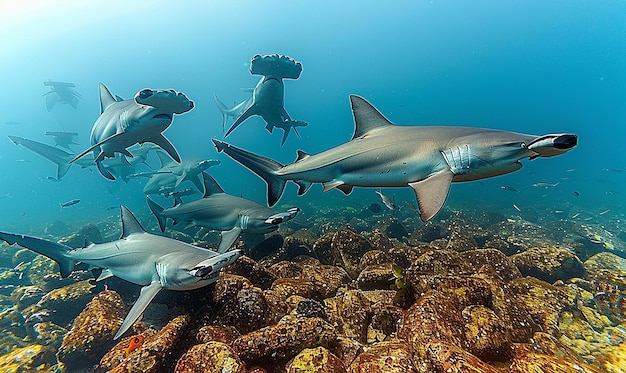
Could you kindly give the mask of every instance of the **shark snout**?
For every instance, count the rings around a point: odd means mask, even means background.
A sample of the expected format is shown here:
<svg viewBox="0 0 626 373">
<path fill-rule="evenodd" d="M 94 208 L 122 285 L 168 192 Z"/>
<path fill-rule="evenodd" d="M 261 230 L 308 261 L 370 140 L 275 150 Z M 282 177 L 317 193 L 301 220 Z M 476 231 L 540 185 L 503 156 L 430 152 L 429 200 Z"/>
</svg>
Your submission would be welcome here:
<svg viewBox="0 0 626 373">
<path fill-rule="evenodd" d="M 537 154 L 530 158 L 539 157 L 549 157 L 562 154 L 576 146 L 578 139 L 577 135 L 571 134 L 549 134 L 536 138 L 528 144 L 527 148 Z"/>
<path fill-rule="evenodd" d="M 554 147 L 558 149 L 570 149 L 577 145 L 577 139 L 578 139 L 576 135 L 572 135 L 566 134 L 567 135 L 562 135 L 554 139 Z"/>
</svg>

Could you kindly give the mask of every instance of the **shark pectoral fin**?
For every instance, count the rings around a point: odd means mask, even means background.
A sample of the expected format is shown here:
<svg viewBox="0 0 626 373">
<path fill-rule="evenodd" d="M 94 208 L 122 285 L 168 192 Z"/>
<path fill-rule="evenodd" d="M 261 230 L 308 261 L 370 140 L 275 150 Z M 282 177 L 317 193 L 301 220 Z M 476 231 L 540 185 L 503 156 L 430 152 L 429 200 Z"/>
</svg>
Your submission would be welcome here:
<svg viewBox="0 0 626 373">
<path fill-rule="evenodd" d="M 108 169 L 106 169 L 104 165 L 99 161 L 97 161 L 95 162 L 98 170 L 101 174 L 101 175 L 110 180 L 115 180 L 115 178 Z"/>
<path fill-rule="evenodd" d="M 156 295 L 162 288 L 161 282 L 152 282 L 151 284 L 142 288 L 139 297 L 127 315 L 119 329 L 115 335 L 113 339 L 117 339 L 128 330 L 141 315 Z"/>
<path fill-rule="evenodd" d="M 107 268 L 107 269 L 102 270 L 101 274 L 100 274 L 96 280 L 98 282 L 113 276 L 115 275 Z"/>
<path fill-rule="evenodd" d="M 257 115 L 257 109 L 256 105 L 253 104 L 243 112 L 235 121 L 224 135 L 225 138 L 244 121 L 250 117 L 250 116 Z"/>
<path fill-rule="evenodd" d="M 323 191 L 326 192 L 330 190 L 338 187 L 344 184 L 343 181 L 338 180 L 334 180 L 332 181 L 327 183 L 323 183 Z"/>
<path fill-rule="evenodd" d="M 427 221 L 437 214 L 442 207 L 447 197 L 454 174 L 448 169 L 433 174 L 425 179 L 417 182 L 409 183 L 409 185 L 414 191 L 416 195 L 420 212 L 420 217 L 423 222 Z"/>
<path fill-rule="evenodd" d="M 354 186 L 350 185 L 344 184 L 344 182 L 339 180 L 334 180 L 326 184 L 325 182 L 323 185 L 324 187 L 323 191 L 325 192 L 332 189 L 336 188 L 342 191 L 346 195 L 351 193 Z"/>
<path fill-rule="evenodd" d="M 298 186 L 298 193 L 297 191 L 298 196 L 300 196 L 306 193 L 311 186 L 313 184 L 310 182 L 299 180 L 297 181 L 295 181 Z"/>
<path fill-rule="evenodd" d="M 62 162 L 58 163 L 57 172 L 57 179 L 60 180 L 68 171 L 71 165 L 71 163 L 60 163 Z"/>
<path fill-rule="evenodd" d="M 221 240 L 217 251 L 220 253 L 225 253 L 239 236 L 242 229 L 240 227 L 236 227 L 230 230 L 221 232 Z"/>
<path fill-rule="evenodd" d="M 176 150 L 169 140 L 168 140 L 161 134 L 151 138 L 146 141 L 151 142 L 157 145 L 167 152 L 170 157 L 175 161 L 179 163 L 181 162 L 181 158 Z"/>
</svg>

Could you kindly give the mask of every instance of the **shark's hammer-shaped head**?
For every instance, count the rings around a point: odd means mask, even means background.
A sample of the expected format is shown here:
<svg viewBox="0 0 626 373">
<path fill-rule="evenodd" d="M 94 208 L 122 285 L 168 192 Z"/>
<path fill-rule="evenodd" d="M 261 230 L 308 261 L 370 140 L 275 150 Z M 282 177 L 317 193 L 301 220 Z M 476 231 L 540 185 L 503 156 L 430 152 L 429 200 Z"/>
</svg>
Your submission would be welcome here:
<svg viewBox="0 0 626 373">
<path fill-rule="evenodd" d="M 219 275 L 220 269 L 231 264 L 242 255 L 242 250 L 236 249 L 218 255 L 207 259 L 199 263 L 189 270 L 189 275 L 203 286 L 215 281 Z"/>
<path fill-rule="evenodd" d="M 577 145 L 578 139 L 577 135 L 571 134 L 550 134 L 538 137 L 526 145 L 527 149 L 534 153 L 530 158 L 531 159 L 538 157 L 550 157 L 562 154 L 568 151 Z"/>
<path fill-rule="evenodd" d="M 521 159 L 534 159 L 540 157 L 550 157 L 563 154 L 577 145 L 577 136 L 572 134 L 548 134 L 540 136 L 503 131 L 487 130 L 483 132 L 477 132 L 470 135 L 457 138 L 450 146 L 441 151 L 447 165 L 454 175 L 454 181 L 467 181 L 487 178 L 512 172 L 522 168 Z"/>
</svg>

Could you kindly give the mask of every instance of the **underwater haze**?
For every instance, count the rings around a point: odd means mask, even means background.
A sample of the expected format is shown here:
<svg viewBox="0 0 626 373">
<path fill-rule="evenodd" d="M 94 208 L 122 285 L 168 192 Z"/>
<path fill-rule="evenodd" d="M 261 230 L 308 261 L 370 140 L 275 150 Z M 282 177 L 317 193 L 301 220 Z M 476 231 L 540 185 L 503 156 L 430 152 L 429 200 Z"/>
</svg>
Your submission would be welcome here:
<svg viewBox="0 0 626 373">
<path fill-rule="evenodd" d="M 84 170 L 74 165 L 60 183 L 46 180 L 56 172 L 55 165 L 6 139 L 8 134 L 55 145 L 45 131 L 78 132 L 73 150 L 78 153 L 89 146 L 89 132 L 99 113 L 98 82 L 102 82 L 115 94 L 127 99 L 145 87 L 183 91 L 197 106 L 190 112 L 176 117 L 165 134 L 184 157 L 219 158 L 223 164 L 210 170 L 226 191 L 264 202 L 266 189 L 261 179 L 214 150 L 210 138 L 222 139 L 221 115 L 213 101 L 213 92 L 229 105 L 247 98 L 242 88 L 253 88 L 259 78 L 250 74 L 248 63 L 254 54 L 281 53 L 301 62 L 304 70 L 298 80 L 285 80 L 285 106 L 292 117 L 310 123 L 301 129 L 302 141 L 292 133 L 283 147 L 279 147 L 282 130 L 269 135 L 259 117 L 250 118 L 227 138 L 228 142 L 287 164 L 294 160 L 297 148 L 313 154 L 350 140 L 354 126 L 347 95 L 356 94 L 366 98 L 394 123 L 478 126 L 532 134 L 569 132 L 579 135 L 579 146 L 564 156 L 529 162 L 519 172 L 480 182 L 453 184 L 446 208 L 465 208 L 495 201 L 508 213 L 514 204 L 521 207 L 540 203 L 558 210 L 595 214 L 611 208 L 606 217 L 623 218 L 625 176 L 623 150 L 626 82 L 626 4 L 615 1 L 498 2 L 481 1 L 464 4 L 445 1 L 351 2 L 270 2 L 253 6 L 244 2 L 108 2 L 106 8 L 79 1 L 22 3 L 2 2 L 0 32 L 2 42 L 0 112 L 1 222 L 13 230 L 30 229 L 56 219 L 84 222 L 84 218 L 118 213 L 107 208 L 123 203 L 135 210 L 147 211 L 141 190 L 143 180 L 132 180 L 127 184 L 105 180 L 92 168 Z M 72 82 L 82 98 L 76 109 L 61 103 L 46 111 L 44 81 Z M 356 189 L 353 197 L 333 191 L 324 196 L 317 185 L 304 198 L 337 198 L 337 203 L 377 198 L 373 190 Z M 505 184 L 519 190 L 536 182 L 559 183 L 559 187 L 535 193 L 509 193 L 499 188 Z M 387 191 L 398 199 L 415 198 L 409 188 Z M 76 198 L 80 204 L 60 211 L 59 204 Z M 294 185 L 289 185 L 282 199 L 296 199 Z"/>
<path fill-rule="evenodd" d="M 355 128 L 349 95 L 362 96 L 394 124 L 480 127 L 533 135 L 576 134 L 579 144 L 562 155 L 521 160 L 523 168 L 505 175 L 453 184 L 441 211 L 429 222 L 420 221 L 416 195 L 410 187 L 355 187 L 350 195 L 315 184 L 300 197 L 296 183 L 288 183 L 273 211 L 292 211 L 278 233 L 314 228 L 321 234 L 350 225 L 358 233 L 371 234 L 374 225 L 355 228 L 356 222 L 400 221 L 408 232 L 426 232 L 432 225 L 444 226 L 451 217 L 463 216 L 480 225 L 479 216 L 497 216 L 511 224 L 533 224 L 547 231 L 560 230 L 589 253 L 583 254 L 568 246 L 582 260 L 604 250 L 626 259 L 626 2 L 605 0 L 500 1 L 492 0 L 469 1 L 324 1 L 154 1 L 0 0 L 0 232 L 11 232 L 57 240 L 70 236 L 86 225 L 95 224 L 106 242 L 120 237 L 120 205 L 128 206 L 148 232 L 160 234 L 159 223 L 146 203 L 145 182 L 162 166 L 155 150 L 149 152 L 145 162 L 134 165 L 127 180 L 105 178 L 93 164 L 84 168 L 75 163 L 57 180 L 57 165 L 18 142 L 25 138 L 66 153 L 68 160 L 91 147 L 90 133 L 101 112 L 99 84 L 103 83 L 115 98 L 153 100 L 137 94 L 145 89 L 180 91 L 195 104 L 192 110 L 173 116 L 172 124 L 163 133 L 184 159 L 198 158 L 218 163 L 207 170 L 228 194 L 268 205 L 267 186 L 261 178 L 214 147 L 213 138 L 288 165 L 301 153 L 316 154 L 352 140 Z M 251 116 L 225 137 L 235 118 L 227 118 L 226 127 L 214 96 L 230 107 L 248 99 L 261 76 L 251 74 L 251 60 L 256 55 L 284 54 L 303 65 L 298 79 L 284 79 L 284 107 L 292 119 L 309 123 L 291 131 L 282 147 L 283 129 L 268 131 L 261 116 Z M 0 313 L 12 307 L 1 273 L 18 273 L 23 264 L 10 256 L 19 249 L 0 243 L 0 291 Z M 76 133 L 69 147 L 58 146 L 47 132 Z M 191 238 L 183 224 L 166 228 L 166 236 Z M 176 186 L 198 192 L 182 198 L 186 203 L 203 197 L 192 182 L 186 181 Z M 173 206 L 175 199 L 156 194 L 151 198 L 163 207 Z M 626 293 L 622 287 L 619 297 L 623 311 Z M 396 211 L 387 210 L 389 200 L 396 204 Z M 54 88 L 69 94 L 65 101 Z"/>
</svg>

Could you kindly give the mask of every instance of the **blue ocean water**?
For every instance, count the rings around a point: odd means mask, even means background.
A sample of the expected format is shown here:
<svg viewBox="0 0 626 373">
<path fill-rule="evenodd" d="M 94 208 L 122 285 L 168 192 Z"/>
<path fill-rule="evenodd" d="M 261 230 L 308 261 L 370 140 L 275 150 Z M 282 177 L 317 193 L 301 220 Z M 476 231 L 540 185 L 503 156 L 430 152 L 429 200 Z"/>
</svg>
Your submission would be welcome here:
<svg viewBox="0 0 626 373">
<path fill-rule="evenodd" d="M 461 210 L 483 206 L 513 215 L 516 207 L 540 206 L 543 212 L 566 211 L 569 217 L 581 213 L 603 222 L 624 220 L 626 169 L 624 150 L 626 107 L 626 3 L 618 1 L 478 2 L 425 1 L 265 2 L 230 1 L 146 2 L 107 1 L 105 5 L 76 1 L 0 2 L 0 198 L 0 226 L 2 230 L 38 234 L 53 221 L 60 220 L 76 227 L 116 216 L 122 203 L 141 215 L 143 224 L 155 226 L 145 202 L 142 179 L 124 182 L 106 180 L 93 168 L 72 167 L 60 183 L 47 179 L 56 173 L 55 165 L 7 139 L 8 134 L 52 144 L 45 131 L 78 132 L 75 153 L 88 148 L 90 130 L 99 113 L 98 82 L 104 82 L 114 94 L 128 99 L 144 88 L 171 88 L 185 93 L 197 106 L 190 112 L 176 117 L 165 134 L 184 157 L 216 158 L 223 163 L 209 170 L 227 192 L 265 203 L 266 186 L 261 179 L 214 149 L 211 138 L 222 139 L 221 116 L 212 98 L 214 91 L 225 103 L 238 102 L 250 95 L 240 89 L 254 87 L 259 78 L 248 73 L 250 58 L 257 53 L 283 53 L 304 64 L 300 79 L 285 81 L 285 106 L 292 117 L 310 123 L 300 130 L 302 141 L 292 134 L 280 148 L 281 130 L 269 134 L 258 116 L 246 121 L 226 139 L 229 143 L 286 163 L 293 161 L 298 148 L 313 154 L 350 140 L 354 126 L 347 95 L 356 93 L 367 99 L 394 123 L 462 125 L 494 128 L 532 134 L 568 132 L 579 134 L 579 146 L 562 156 L 525 162 L 521 171 L 483 181 L 453 184 L 446 208 Z M 336 190 L 324 194 L 317 184 L 303 197 L 296 197 L 296 185 L 290 184 L 279 204 L 318 200 L 338 205 L 379 201 L 373 189 L 358 188 L 348 197 Z M 83 98 L 76 109 L 59 103 L 49 112 L 45 106 L 46 81 L 72 82 Z M 415 200 L 410 188 L 384 190 L 398 200 Z M 532 188 L 537 182 L 560 183 L 554 188 Z M 60 203 L 79 198 L 81 203 L 61 210 Z M 502 189 L 502 185 L 524 191 L 517 193 Z M 148 162 L 157 165 L 154 155 Z"/>
</svg>

